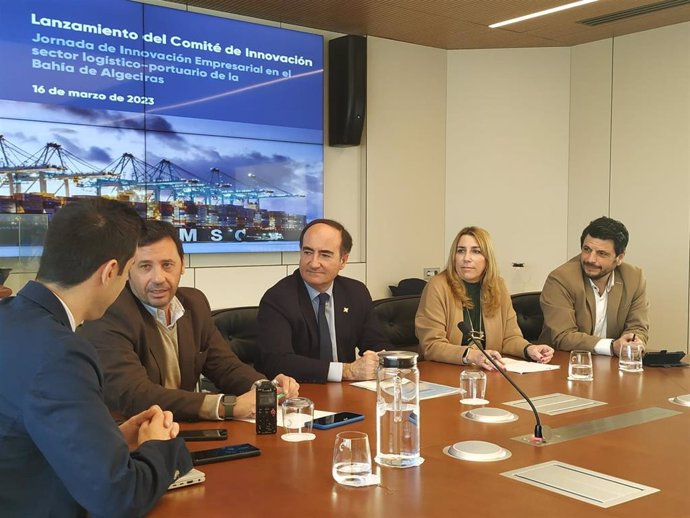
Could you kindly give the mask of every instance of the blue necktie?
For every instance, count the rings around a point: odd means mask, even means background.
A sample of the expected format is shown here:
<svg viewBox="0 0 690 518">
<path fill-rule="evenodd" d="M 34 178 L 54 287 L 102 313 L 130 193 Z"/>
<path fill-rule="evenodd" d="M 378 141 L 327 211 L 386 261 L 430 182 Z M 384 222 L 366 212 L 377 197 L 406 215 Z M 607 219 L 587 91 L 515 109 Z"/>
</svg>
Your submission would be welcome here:
<svg viewBox="0 0 690 518">
<path fill-rule="evenodd" d="M 326 318 L 326 304 L 330 297 L 327 293 L 320 293 L 318 296 L 319 300 L 318 313 L 319 343 L 320 347 L 320 359 L 325 360 L 330 362 L 333 361 L 331 337 L 327 319 Z"/>
</svg>

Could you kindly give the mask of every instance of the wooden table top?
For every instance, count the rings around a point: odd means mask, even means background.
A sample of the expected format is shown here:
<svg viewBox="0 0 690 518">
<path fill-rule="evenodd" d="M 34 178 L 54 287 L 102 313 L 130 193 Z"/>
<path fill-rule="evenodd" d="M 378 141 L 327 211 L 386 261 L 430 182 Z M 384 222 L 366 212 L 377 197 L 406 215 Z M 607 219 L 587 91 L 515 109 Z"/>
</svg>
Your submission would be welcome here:
<svg viewBox="0 0 690 518">
<path fill-rule="evenodd" d="M 281 440 L 279 435 L 255 436 L 254 424 L 239 422 L 210 422 L 187 424 L 183 428 L 227 428 L 229 441 L 188 443 L 191 450 L 248 442 L 261 448 L 261 456 L 202 466 L 207 478 L 204 483 L 168 492 L 149 516 L 159 517 L 243 517 L 280 515 L 310 517 L 446 517 L 474 511 L 477 516 L 529 517 L 555 513 L 560 517 L 585 516 L 629 517 L 633 516 L 690 517 L 690 409 L 670 403 L 667 398 L 690 393 L 690 368 L 646 368 L 642 374 L 618 373 L 616 358 L 594 357 L 594 382 L 567 382 L 567 353 L 557 353 L 554 362 L 562 367 L 554 371 L 512 376 L 530 397 L 559 392 L 607 402 L 603 405 L 555 416 L 541 415 L 542 423 L 557 428 L 652 407 L 678 411 L 679 415 L 537 448 L 510 438 L 533 432 L 535 420 L 531 412 L 505 406 L 501 403 L 522 399 L 499 373 L 488 373 L 487 396 L 492 407 L 509 409 L 520 417 L 517 421 L 501 424 L 474 423 L 460 415 L 470 407 L 460 405 L 458 394 L 421 401 L 421 452 L 426 461 L 417 468 L 398 469 L 373 466 L 381 476 L 381 484 L 361 489 L 336 485 L 331 476 L 332 447 L 337 433 L 348 429 L 368 432 L 373 457 L 375 453 L 375 393 L 343 383 L 303 384 L 299 394 L 311 398 L 319 410 L 360 412 L 366 416 L 364 421 L 326 431 L 317 431 L 314 442 L 290 443 Z M 508 479 L 499 473 L 552 460 L 556 460 L 660 489 L 660 492 L 605 509 Z M 510 450 L 513 456 L 500 462 L 468 462 L 449 458 L 442 448 L 466 439 L 490 441 Z M 457 386 L 461 367 L 425 361 L 419 364 L 422 380 Z"/>
</svg>

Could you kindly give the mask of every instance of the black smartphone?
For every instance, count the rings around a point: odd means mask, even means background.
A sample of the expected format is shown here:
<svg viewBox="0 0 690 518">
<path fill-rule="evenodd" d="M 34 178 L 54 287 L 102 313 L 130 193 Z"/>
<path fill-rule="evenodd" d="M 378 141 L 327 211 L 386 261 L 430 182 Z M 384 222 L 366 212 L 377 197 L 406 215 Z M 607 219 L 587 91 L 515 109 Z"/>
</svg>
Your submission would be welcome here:
<svg viewBox="0 0 690 518">
<path fill-rule="evenodd" d="M 228 436 L 227 434 L 227 430 L 223 429 L 197 429 L 193 430 L 181 430 L 178 435 L 186 441 L 211 441 L 226 440 Z"/>
<path fill-rule="evenodd" d="M 685 351 L 680 351 L 670 352 L 666 350 L 662 350 L 660 351 L 650 351 L 645 353 L 642 360 L 643 365 L 653 367 L 673 367 L 688 366 L 688 364 L 681 361 L 685 355 Z"/>
<path fill-rule="evenodd" d="M 248 443 L 233 445 L 213 449 L 196 451 L 191 452 L 192 461 L 194 466 L 218 462 L 256 456 L 260 455 L 260 449 Z"/>
<path fill-rule="evenodd" d="M 335 414 L 314 419 L 313 424 L 313 428 L 325 430 L 340 426 L 354 422 L 360 421 L 364 419 L 364 415 L 351 412 L 340 412 Z"/>
</svg>

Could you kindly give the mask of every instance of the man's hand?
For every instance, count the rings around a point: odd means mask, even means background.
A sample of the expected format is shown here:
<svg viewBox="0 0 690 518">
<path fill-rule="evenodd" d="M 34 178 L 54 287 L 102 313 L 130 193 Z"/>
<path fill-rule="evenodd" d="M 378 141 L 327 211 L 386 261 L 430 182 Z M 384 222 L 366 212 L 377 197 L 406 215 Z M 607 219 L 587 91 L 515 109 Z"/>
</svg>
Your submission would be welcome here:
<svg viewBox="0 0 690 518">
<path fill-rule="evenodd" d="M 173 416 L 171 412 L 162 410 L 158 405 L 153 405 L 148 409 L 130 418 L 119 426 L 130 451 L 134 451 L 144 442 L 148 440 L 165 440 L 174 439 L 179 434 L 179 424 L 173 421 Z"/>
<path fill-rule="evenodd" d="M 377 353 L 373 351 L 367 350 L 355 362 L 343 364 L 343 380 L 370 380 L 375 378 L 376 372 L 379 362 L 379 357 Z"/>
<path fill-rule="evenodd" d="M 622 345 L 635 342 L 642 343 L 644 349 L 645 344 L 638 340 L 634 333 L 624 333 L 621 337 L 614 341 L 613 346 L 613 352 L 614 356 L 619 356 Z"/>
<path fill-rule="evenodd" d="M 124 437 L 130 451 L 136 450 L 144 440 L 140 440 L 140 430 L 143 424 L 148 424 L 156 416 L 160 414 L 162 417 L 161 426 L 164 431 L 162 435 L 166 436 L 159 440 L 174 439 L 179 432 L 179 425 L 173 421 L 173 416 L 171 412 L 163 412 L 161 408 L 157 405 L 152 405 L 150 408 L 132 417 L 120 425 L 119 427 Z"/>
<path fill-rule="evenodd" d="M 237 397 L 233 412 L 233 418 L 245 419 L 246 418 L 254 418 L 256 410 L 256 391 L 253 389 L 242 395 Z"/>
<path fill-rule="evenodd" d="M 539 344 L 532 344 L 527 347 L 527 353 L 532 360 L 539 363 L 548 363 L 552 360 L 554 352 L 553 348 L 547 345 Z"/>
<path fill-rule="evenodd" d="M 140 445 L 149 440 L 167 440 L 174 439 L 179 434 L 179 424 L 173 421 L 173 416 L 171 412 L 167 411 L 159 411 L 148 421 L 143 422 L 139 430 L 138 439 Z"/>
<path fill-rule="evenodd" d="M 278 394 L 282 393 L 285 398 L 291 398 L 299 396 L 299 390 L 300 386 L 294 378 L 287 376 L 283 374 L 279 374 L 274 378 L 278 385 L 277 388 Z"/>
</svg>

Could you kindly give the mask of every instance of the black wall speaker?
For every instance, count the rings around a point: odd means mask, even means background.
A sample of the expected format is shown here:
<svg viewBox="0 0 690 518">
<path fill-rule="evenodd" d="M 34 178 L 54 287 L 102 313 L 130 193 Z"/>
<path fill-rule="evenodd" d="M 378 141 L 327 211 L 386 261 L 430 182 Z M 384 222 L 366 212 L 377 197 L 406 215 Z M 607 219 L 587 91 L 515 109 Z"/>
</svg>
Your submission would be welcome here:
<svg viewBox="0 0 690 518">
<path fill-rule="evenodd" d="M 366 37 L 349 35 L 329 40 L 329 145 L 334 146 L 355 146 L 360 144 L 364 124 L 366 104 Z"/>
</svg>

